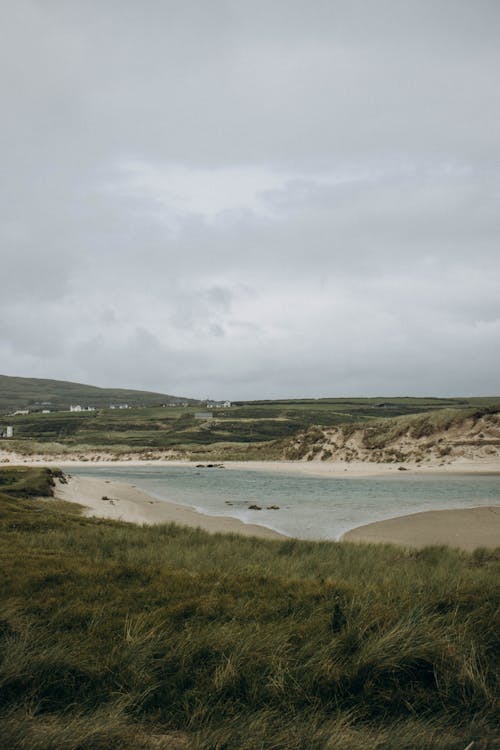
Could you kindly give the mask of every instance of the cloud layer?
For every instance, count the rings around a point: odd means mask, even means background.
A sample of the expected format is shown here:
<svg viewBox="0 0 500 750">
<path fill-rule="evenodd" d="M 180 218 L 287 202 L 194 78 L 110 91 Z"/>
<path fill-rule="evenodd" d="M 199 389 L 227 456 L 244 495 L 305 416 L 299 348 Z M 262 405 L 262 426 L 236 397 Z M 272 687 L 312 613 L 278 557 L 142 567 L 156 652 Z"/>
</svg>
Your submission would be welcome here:
<svg viewBox="0 0 500 750">
<path fill-rule="evenodd" d="M 2 290 L 0 301 L 0 370 L 8 374 L 71 379 L 106 385 L 147 388 L 186 395 L 238 398 L 338 395 L 497 394 L 500 363 L 500 184 L 499 5 L 495 0 L 419 2 L 335 0 L 256 2 L 96 2 L 19 0 L 3 10 L 0 75 L 5 113 L 0 122 L 3 163 L 0 191 L 0 243 Z"/>
</svg>

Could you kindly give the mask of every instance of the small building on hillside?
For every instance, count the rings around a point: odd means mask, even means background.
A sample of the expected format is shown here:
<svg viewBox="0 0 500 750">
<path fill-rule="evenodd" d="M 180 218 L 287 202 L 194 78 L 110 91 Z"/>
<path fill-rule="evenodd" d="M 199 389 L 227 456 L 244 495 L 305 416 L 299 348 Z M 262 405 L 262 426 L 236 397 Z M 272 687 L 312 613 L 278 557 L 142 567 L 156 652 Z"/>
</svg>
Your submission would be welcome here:
<svg viewBox="0 0 500 750">
<path fill-rule="evenodd" d="M 0 438 L 13 438 L 13 426 L 7 426 L 3 428 L 1 426 L 0 429 Z"/>
<path fill-rule="evenodd" d="M 70 405 L 70 412 L 94 411 L 95 411 L 95 407 L 88 406 L 74 405 Z"/>
<path fill-rule="evenodd" d="M 231 401 L 226 400 L 224 401 L 219 401 L 207 400 L 206 404 L 207 408 L 230 408 L 231 406 Z"/>
<path fill-rule="evenodd" d="M 29 413 L 29 409 L 19 409 L 21 410 L 17 410 L 12 413 L 11 416 L 24 415 L 30 414 Z"/>
</svg>

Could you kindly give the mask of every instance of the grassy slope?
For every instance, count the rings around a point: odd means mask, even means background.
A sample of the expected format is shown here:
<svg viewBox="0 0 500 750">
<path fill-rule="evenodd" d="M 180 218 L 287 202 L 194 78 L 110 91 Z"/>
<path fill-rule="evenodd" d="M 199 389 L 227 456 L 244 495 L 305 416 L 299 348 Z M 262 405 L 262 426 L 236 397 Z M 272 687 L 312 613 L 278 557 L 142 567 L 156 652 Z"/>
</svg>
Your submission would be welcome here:
<svg viewBox="0 0 500 750">
<path fill-rule="evenodd" d="M 160 405 L 164 402 L 179 398 L 163 394 L 127 389 L 109 389 L 64 381 L 30 378 L 26 378 L 0 375 L 0 413 L 25 408 L 69 409 L 69 404 L 79 404 L 83 406 L 107 407 L 112 403 L 127 403 L 134 406 Z M 49 406 L 43 407 L 42 402 L 50 402 Z"/>
<path fill-rule="evenodd" d="M 1 470 L 0 498 L 1 602 L 0 629 L 0 746 L 28 750 L 98 750 L 144 748 L 307 749 L 332 748 L 443 748 L 461 750 L 474 740 L 474 750 L 495 747 L 494 704 L 498 671 L 498 598 L 495 591 L 499 556 L 479 550 L 473 555 L 436 547 L 412 552 L 393 547 L 246 539 L 166 526 L 144 528 L 80 517 L 74 506 L 31 498 L 33 491 L 50 493 L 51 477 L 45 470 Z"/>
</svg>

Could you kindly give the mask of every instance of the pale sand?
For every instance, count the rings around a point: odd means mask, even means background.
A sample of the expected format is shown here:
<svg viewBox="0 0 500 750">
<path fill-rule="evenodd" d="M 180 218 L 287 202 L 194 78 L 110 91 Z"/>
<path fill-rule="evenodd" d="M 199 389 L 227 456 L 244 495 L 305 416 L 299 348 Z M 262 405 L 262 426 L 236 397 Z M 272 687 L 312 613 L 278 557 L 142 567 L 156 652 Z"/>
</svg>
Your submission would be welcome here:
<svg viewBox="0 0 500 750">
<path fill-rule="evenodd" d="M 403 546 L 419 548 L 432 545 L 444 545 L 470 551 L 478 547 L 494 548 L 500 546 L 500 506 L 492 506 L 464 509 L 427 511 L 364 525 L 345 533 L 341 539 L 345 541 L 391 543 Z"/>
<path fill-rule="evenodd" d="M 0 464 L 32 466 L 49 466 L 61 468 L 103 466 L 115 467 L 154 466 L 196 466 L 197 464 L 222 463 L 225 469 L 256 471 L 323 477 L 364 477 L 418 474 L 500 474 L 500 457 L 474 460 L 458 458 L 446 463 L 433 459 L 420 464 L 407 462 L 397 463 L 375 463 L 359 461 L 346 462 L 340 461 L 218 461 L 206 459 L 202 461 L 193 461 L 164 458 L 150 459 L 141 459 L 135 456 L 119 459 L 101 453 L 99 458 L 90 453 L 85 456 L 86 460 L 62 456 L 56 457 L 49 455 L 24 456 L 0 449 Z M 399 466 L 404 467 L 405 471 L 400 471 Z"/>
<path fill-rule="evenodd" d="M 337 478 L 387 476 L 393 475 L 402 476 L 412 474 L 500 474 L 500 458 L 492 460 L 475 460 L 457 459 L 446 464 L 436 461 L 430 461 L 424 464 L 406 463 L 383 464 L 359 461 L 346 462 L 340 461 L 231 461 L 223 462 L 224 468 L 236 470 L 247 470 L 268 471 L 273 473 L 296 474 L 310 476 Z M 181 465 L 185 462 L 167 462 Z"/>
<path fill-rule="evenodd" d="M 266 527 L 253 524 L 247 524 L 237 519 L 223 516 L 208 516 L 188 507 L 168 501 L 159 500 L 132 486 L 124 483 L 100 479 L 81 477 L 70 477 L 66 485 L 58 481 L 56 485 L 56 496 L 66 501 L 77 503 L 85 507 L 85 515 L 94 516 L 142 524 L 174 523 L 181 525 L 199 528 L 212 533 L 220 532 L 273 539 L 285 539 L 285 536 Z"/>
</svg>

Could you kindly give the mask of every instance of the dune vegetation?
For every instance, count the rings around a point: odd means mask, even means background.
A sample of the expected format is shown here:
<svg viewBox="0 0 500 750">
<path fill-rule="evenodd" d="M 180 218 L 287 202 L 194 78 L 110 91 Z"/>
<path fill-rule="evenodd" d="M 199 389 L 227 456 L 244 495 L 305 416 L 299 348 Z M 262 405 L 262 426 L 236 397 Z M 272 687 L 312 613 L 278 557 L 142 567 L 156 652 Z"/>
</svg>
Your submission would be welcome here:
<svg viewBox="0 0 500 750">
<path fill-rule="evenodd" d="M 220 750 L 353 748 L 478 750 L 496 747 L 495 698 L 498 694 L 498 552 L 479 549 L 471 554 L 441 547 L 410 551 L 398 547 L 256 539 L 206 533 L 172 525 L 149 527 L 82 517 L 78 507 L 51 498 L 54 473 L 46 469 L 4 468 L 0 470 L 1 603 L 0 618 L 0 747 L 12 750 L 141 750 L 189 748 Z"/>
<path fill-rule="evenodd" d="M 450 461 L 457 458 L 478 459 L 497 459 L 500 455 L 500 406 L 496 404 L 479 408 L 442 408 L 421 414 L 402 415 L 394 418 L 373 420 L 368 423 L 347 423 L 332 427 L 314 426 L 299 432 L 284 446 L 284 457 L 293 460 L 310 460 L 365 461 L 381 463 Z"/>
</svg>

